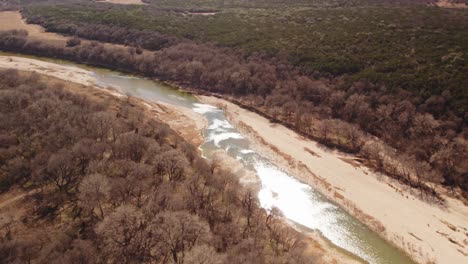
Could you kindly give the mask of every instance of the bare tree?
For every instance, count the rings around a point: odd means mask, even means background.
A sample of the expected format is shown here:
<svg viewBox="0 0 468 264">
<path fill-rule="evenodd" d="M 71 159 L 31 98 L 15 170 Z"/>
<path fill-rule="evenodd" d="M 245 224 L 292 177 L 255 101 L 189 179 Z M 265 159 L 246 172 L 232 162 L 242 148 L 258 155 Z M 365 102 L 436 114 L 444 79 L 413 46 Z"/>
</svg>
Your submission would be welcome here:
<svg viewBox="0 0 468 264">
<path fill-rule="evenodd" d="M 168 180 L 173 181 L 177 181 L 182 180 L 187 169 L 189 165 L 188 161 L 185 158 L 182 153 L 177 150 L 172 150 L 165 152 L 159 156 L 158 163 L 157 167 L 159 172 L 164 175 L 167 176 Z"/>
<path fill-rule="evenodd" d="M 186 212 L 165 212 L 156 216 L 155 220 L 149 225 L 158 229 L 156 232 L 159 234 L 163 249 L 165 251 L 165 255 L 170 256 L 175 263 L 181 263 L 185 257 L 185 254 L 193 248 L 197 243 L 201 243 L 209 240 L 210 236 L 210 230 L 208 225 L 199 218 Z"/>
<path fill-rule="evenodd" d="M 117 126 L 115 122 L 115 117 L 111 114 L 107 112 L 97 112 L 89 116 L 86 129 L 90 137 L 102 140 L 112 139 L 115 137 L 113 132 Z"/>
<path fill-rule="evenodd" d="M 95 208 L 99 209 L 100 217 L 104 218 L 103 204 L 104 204 L 109 195 L 110 189 L 109 183 L 106 176 L 99 174 L 91 174 L 84 177 L 79 186 L 79 193 L 78 197 L 79 201 L 79 205 L 87 211 L 94 215 Z"/>
<path fill-rule="evenodd" d="M 148 147 L 147 140 L 139 134 L 132 132 L 122 134 L 118 136 L 117 140 L 114 144 L 113 148 L 113 152 L 116 158 L 125 159 L 129 159 L 138 162 L 141 160 Z"/>
<path fill-rule="evenodd" d="M 222 254 L 219 254 L 214 248 L 204 244 L 200 245 L 198 245 L 194 246 L 191 250 L 186 253 L 181 263 L 194 264 L 218 264 L 227 263 L 226 260 L 226 256 Z"/>
<path fill-rule="evenodd" d="M 78 173 L 78 167 L 76 162 L 70 150 L 63 149 L 58 152 L 50 157 L 48 162 L 47 169 L 47 173 L 46 178 L 51 182 L 56 185 L 59 190 L 68 193 L 73 184 L 77 182 L 79 176 Z"/>
<path fill-rule="evenodd" d="M 103 221 L 97 225 L 95 229 L 96 233 L 105 245 L 105 250 L 109 255 L 108 257 L 115 262 L 127 263 L 137 261 L 143 261 L 147 256 L 147 251 L 145 251 L 145 234 L 144 230 L 145 226 L 145 222 L 142 214 L 136 207 L 125 205 L 119 207 L 111 214 L 105 217 Z"/>
<path fill-rule="evenodd" d="M 88 240 L 77 239 L 72 242 L 71 248 L 60 254 L 56 257 L 58 258 L 52 259 L 50 263 L 55 264 L 69 263 L 70 264 L 92 264 L 99 263 L 98 258 L 98 253 L 92 242 Z"/>
</svg>

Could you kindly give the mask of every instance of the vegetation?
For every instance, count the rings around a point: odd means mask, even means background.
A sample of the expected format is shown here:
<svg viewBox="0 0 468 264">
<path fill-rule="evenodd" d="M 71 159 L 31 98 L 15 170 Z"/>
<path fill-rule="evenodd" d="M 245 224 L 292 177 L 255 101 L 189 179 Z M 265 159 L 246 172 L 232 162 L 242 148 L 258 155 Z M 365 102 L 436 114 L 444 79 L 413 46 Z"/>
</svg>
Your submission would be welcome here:
<svg viewBox="0 0 468 264">
<path fill-rule="evenodd" d="M 19 219 L 3 214 L 0 220 L 0 259 L 6 263 L 210 263 L 312 263 L 317 257 L 305 253 L 305 246 L 300 236 L 280 223 L 274 215 L 268 215 L 259 208 L 251 194 L 240 187 L 235 177 L 209 164 L 200 156 L 195 148 L 187 143 L 166 125 L 146 116 L 143 107 L 131 98 L 119 99 L 81 86 L 77 87 L 33 74 L 19 73 L 13 70 L 0 70 L 0 187 L 3 192 L 16 185 L 36 190 L 23 209 L 28 211 Z"/>
<path fill-rule="evenodd" d="M 464 161 L 468 155 L 466 124 L 467 120 L 468 52 L 467 13 L 463 10 L 452 10 L 428 7 L 426 2 L 406 1 L 400 3 L 355 1 L 331 2 L 294 0 L 286 1 L 219 1 L 201 0 L 179 1 L 150 0 L 146 6 L 132 5 L 128 6 L 73 0 L 58 5 L 54 0 L 38 1 L 23 0 L 23 13 L 29 22 L 41 24 L 49 30 L 89 39 L 129 45 L 128 50 L 105 47 L 94 43 L 73 48 L 57 47 L 29 41 L 19 32 L 8 32 L 1 35 L 2 49 L 62 58 L 139 73 L 177 83 L 196 90 L 220 94 L 323 143 L 367 158 L 374 167 L 427 193 L 436 193 L 429 183 L 440 183 L 468 191 L 468 168 Z M 154 51 L 142 54 L 142 48 Z M 216 14 L 199 15 L 204 11 Z"/>
<path fill-rule="evenodd" d="M 421 104 L 420 97 L 408 97 L 409 93 L 402 90 L 397 95 L 390 95 L 383 89 L 369 83 L 361 82 L 354 83 L 351 88 L 346 90 L 323 80 L 314 80 L 297 72 L 294 68 L 279 61 L 272 61 L 256 56 L 245 57 L 236 52 L 211 46 L 192 43 L 180 43 L 157 52 L 140 54 L 135 48 L 122 48 L 105 46 L 97 43 L 89 43 L 74 47 L 58 47 L 35 41 L 28 40 L 26 32 L 18 31 L 0 33 L 0 47 L 4 50 L 25 52 L 40 55 L 52 56 L 115 69 L 139 73 L 178 83 L 188 88 L 231 96 L 242 104 L 278 122 L 282 122 L 286 125 L 329 146 L 336 147 L 349 152 L 357 153 L 369 159 L 374 167 L 414 187 L 420 188 L 423 194 L 436 194 L 431 183 L 442 183 L 451 187 L 459 187 L 467 191 L 467 165 L 464 161 L 467 153 L 466 129 L 462 120 L 453 115 L 436 116 L 431 113 L 442 113 L 449 94 L 432 98 Z M 377 135 L 379 140 L 364 131 Z"/>
<path fill-rule="evenodd" d="M 39 41 L 22 30 L 0 32 L 0 50 L 59 58 L 144 75 L 177 84 L 188 90 L 220 96 L 322 143 L 358 155 L 369 165 L 419 190 L 424 198 L 440 198 L 437 185 L 442 184 L 468 197 L 468 130 L 466 126 L 468 118 L 468 17 L 466 11 L 428 7 L 426 1 L 394 1 L 256 0 L 145 0 L 149 5 L 115 5 L 84 0 L 0 0 L 0 10 L 20 9 L 29 22 L 40 24 L 48 30 L 70 35 L 69 41 L 49 43 Z M 10 263 L 122 263 L 309 263 L 321 260 L 315 255 L 310 256 L 302 237 L 282 224 L 275 216 L 260 209 L 249 191 L 241 188 L 235 177 L 202 159 L 196 150 L 165 125 L 147 116 L 135 98 L 119 99 L 94 92 L 80 94 L 61 82 L 36 75 L 1 70 L 0 78 L 0 193 L 17 188 L 34 194 L 27 201 L 21 218 L 3 216 L 0 220 L 0 260 Z M 123 44 L 128 47 L 104 44 L 99 42 Z"/>
<path fill-rule="evenodd" d="M 202 42 L 213 42 L 221 46 L 239 48 L 250 53 L 261 52 L 270 56 L 285 57 L 292 64 L 300 67 L 305 73 L 326 77 L 346 75 L 347 87 L 355 80 L 367 81 L 377 84 L 383 84 L 391 91 L 405 89 L 427 99 L 433 95 L 441 95 L 443 91 L 450 91 L 449 107 L 462 117 L 467 110 L 468 101 L 466 73 L 468 69 L 468 18 L 466 10 L 452 10 L 415 5 L 387 5 L 383 8 L 370 3 L 345 1 L 340 8 L 311 8 L 325 5 L 324 1 L 303 1 L 299 0 L 281 1 L 221 1 L 200 0 L 196 1 L 170 1 L 156 0 L 151 2 L 153 7 L 109 5 L 105 4 L 37 6 L 27 7 L 24 13 L 30 22 L 41 24 L 49 30 L 74 35 L 78 28 L 95 25 L 103 25 L 156 32 Z M 203 7 L 207 10 L 221 11 L 213 16 L 190 14 L 191 6 Z M 120 38 L 121 43 L 129 40 Z"/>
</svg>

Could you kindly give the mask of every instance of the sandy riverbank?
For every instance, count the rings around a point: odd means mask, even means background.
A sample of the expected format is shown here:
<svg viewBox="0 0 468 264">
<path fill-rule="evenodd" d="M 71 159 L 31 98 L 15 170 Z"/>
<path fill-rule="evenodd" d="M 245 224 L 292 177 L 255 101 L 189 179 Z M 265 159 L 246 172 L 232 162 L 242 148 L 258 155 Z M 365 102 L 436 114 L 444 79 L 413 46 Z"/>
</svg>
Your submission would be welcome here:
<svg viewBox="0 0 468 264">
<path fill-rule="evenodd" d="M 171 128 L 179 133 L 184 139 L 197 146 L 203 142 L 203 136 L 201 132 L 206 125 L 206 120 L 203 116 L 183 107 L 179 107 L 163 103 L 150 103 L 134 98 L 140 103 L 146 106 L 150 114 L 154 116 L 163 122 L 167 123 Z M 26 58 L 10 56 L 0 56 L 0 68 L 8 68 L 23 71 L 35 72 L 39 74 L 50 76 L 63 80 L 87 86 L 98 87 L 96 84 L 97 81 L 92 72 L 76 67 L 68 66 L 52 63 Z M 122 97 L 127 96 L 117 92 L 116 90 L 105 87 L 100 87 L 98 91 L 102 91 L 117 97 Z"/>
<path fill-rule="evenodd" d="M 468 261 L 468 208 L 459 201 L 446 197 L 447 203 L 444 208 L 429 204 L 406 192 L 404 187 L 393 181 L 376 173 L 354 161 L 352 156 L 327 149 L 312 141 L 305 139 L 294 132 L 280 125 L 271 124 L 268 120 L 256 114 L 243 109 L 222 99 L 200 96 L 201 100 L 206 103 L 219 106 L 224 108 L 230 121 L 234 124 L 252 140 L 257 151 L 268 157 L 277 164 L 298 177 L 303 181 L 317 188 L 331 199 L 338 203 L 385 238 L 404 250 L 420 263 L 427 263 L 432 261 L 436 263 L 464 263 Z"/>
<path fill-rule="evenodd" d="M 58 78 L 64 80 L 85 85 L 95 85 L 96 79 L 92 76 L 92 72 L 82 69 L 75 67 L 66 66 L 27 58 L 11 56 L 0 56 L 0 68 L 8 68 L 26 71 L 34 72 Z"/>
<path fill-rule="evenodd" d="M 77 84 L 64 87 L 77 92 L 100 97 L 104 94 L 119 97 L 125 96 L 112 89 L 106 89 L 96 85 L 96 79 L 92 76 L 92 72 L 75 67 L 71 67 L 32 59 L 10 56 L 0 56 L 0 68 L 5 68 L 16 69 L 22 71 L 29 71 L 74 83 Z M 151 103 L 133 97 L 132 102 L 140 103 L 147 107 L 149 115 L 167 124 L 186 140 L 196 146 L 201 144 L 204 141 L 202 133 L 207 123 L 206 119 L 201 115 L 194 112 L 189 109 L 175 106 L 163 103 Z M 359 262 L 349 258 L 345 253 L 336 248 L 331 246 L 318 234 L 308 234 L 307 241 L 311 252 L 318 253 L 322 256 L 323 263 L 359 263 Z M 245 169 L 239 161 L 229 156 L 223 151 L 220 150 L 216 157 L 220 169 L 226 169 L 230 172 L 238 175 L 241 182 L 248 188 L 257 189 L 258 181 L 254 173 Z"/>
</svg>

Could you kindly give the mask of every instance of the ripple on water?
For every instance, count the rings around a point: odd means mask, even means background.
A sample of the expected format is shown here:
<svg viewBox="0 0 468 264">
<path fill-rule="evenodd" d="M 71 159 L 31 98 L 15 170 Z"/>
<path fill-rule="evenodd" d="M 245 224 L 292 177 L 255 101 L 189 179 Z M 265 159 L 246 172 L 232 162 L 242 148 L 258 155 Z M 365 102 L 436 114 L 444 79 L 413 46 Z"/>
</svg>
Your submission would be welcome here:
<svg viewBox="0 0 468 264">
<path fill-rule="evenodd" d="M 209 142 L 213 142 L 213 143 L 216 147 L 220 147 L 220 142 L 230 139 L 241 139 L 245 138 L 239 133 L 235 132 L 223 132 L 221 133 L 210 133 L 207 138 L 208 143 Z"/>
<path fill-rule="evenodd" d="M 198 103 L 194 103 L 193 106 L 194 106 L 193 111 L 194 111 L 200 114 L 204 114 L 216 112 L 220 112 L 222 111 L 218 108 L 211 105 Z"/>
<path fill-rule="evenodd" d="M 245 155 L 249 154 L 253 154 L 256 153 L 252 150 L 248 149 L 242 149 L 238 151 L 240 152 L 240 153 Z"/>
<path fill-rule="evenodd" d="M 214 119 L 211 122 L 211 123 L 207 129 L 210 130 L 221 130 L 225 131 L 227 129 L 231 129 L 235 128 L 226 120 Z"/>
</svg>

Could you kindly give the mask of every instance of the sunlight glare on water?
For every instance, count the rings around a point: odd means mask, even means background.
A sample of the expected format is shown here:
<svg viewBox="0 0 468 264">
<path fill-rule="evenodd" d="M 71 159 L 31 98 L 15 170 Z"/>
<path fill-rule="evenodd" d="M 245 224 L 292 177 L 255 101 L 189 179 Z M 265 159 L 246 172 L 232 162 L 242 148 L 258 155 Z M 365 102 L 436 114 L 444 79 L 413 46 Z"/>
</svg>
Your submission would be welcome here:
<svg viewBox="0 0 468 264">
<path fill-rule="evenodd" d="M 254 165 L 254 167 L 262 183 L 262 187 L 258 195 L 262 207 L 270 211 L 275 207 L 279 209 L 285 217 L 301 225 L 314 230 L 318 230 L 328 239 L 334 244 L 349 251 L 370 262 L 375 263 L 375 259 L 364 252 L 362 250 L 353 238 L 347 234 L 347 230 L 337 221 L 340 217 L 337 206 L 320 200 L 309 185 L 304 184 L 291 177 L 274 166 L 263 161 L 257 160 Z"/>
</svg>

